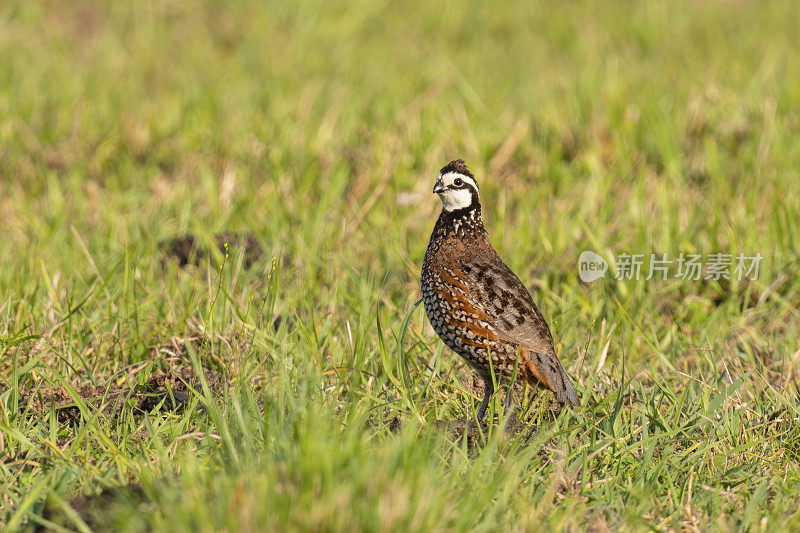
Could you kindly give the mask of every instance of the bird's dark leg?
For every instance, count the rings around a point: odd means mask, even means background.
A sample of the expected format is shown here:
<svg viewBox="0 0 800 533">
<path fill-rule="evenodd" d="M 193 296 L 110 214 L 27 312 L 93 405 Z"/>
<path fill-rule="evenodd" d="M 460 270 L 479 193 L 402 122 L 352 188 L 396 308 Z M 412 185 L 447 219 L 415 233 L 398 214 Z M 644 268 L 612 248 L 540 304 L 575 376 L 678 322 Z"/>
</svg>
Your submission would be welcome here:
<svg viewBox="0 0 800 533">
<path fill-rule="evenodd" d="M 504 409 L 504 415 L 506 415 L 510 412 L 513 412 L 515 409 L 513 393 L 513 387 L 514 383 L 510 381 L 506 389 L 506 395 L 505 400 L 506 398 Z"/>
<path fill-rule="evenodd" d="M 488 379 L 484 379 L 485 390 L 483 399 L 481 403 L 477 414 L 477 418 L 479 422 L 483 422 L 489 402 L 494 391 L 494 386 L 491 377 Z"/>
</svg>

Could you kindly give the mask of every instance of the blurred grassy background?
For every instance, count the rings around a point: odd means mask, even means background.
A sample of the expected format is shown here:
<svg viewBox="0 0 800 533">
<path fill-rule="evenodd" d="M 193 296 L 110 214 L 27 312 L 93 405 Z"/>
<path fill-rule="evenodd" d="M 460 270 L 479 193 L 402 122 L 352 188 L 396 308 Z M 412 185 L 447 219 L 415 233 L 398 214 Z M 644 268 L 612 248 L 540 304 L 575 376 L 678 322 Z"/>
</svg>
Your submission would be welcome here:
<svg viewBox="0 0 800 533">
<path fill-rule="evenodd" d="M 271 6 L 256 1 L 12 2 L 0 4 L 0 425 L 1 524 L 13 529 L 58 523 L 67 528 L 273 529 L 602 528 L 796 528 L 800 451 L 798 416 L 800 193 L 800 15 L 793 2 L 406 3 L 302 1 Z M 437 422 L 470 416 L 478 402 L 462 381 L 468 370 L 436 338 L 419 308 L 402 327 L 419 295 L 418 271 L 440 203 L 429 191 L 438 168 L 463 156 L 479 179 L 487 227 L 499 252 L 530 287 L 551 324 L 561 355 L 590 407 L 553 419 L 544 396 L 533 405 L 542 425 L 530 444 L 493 430 L 472 449 Z M 54 386 L 66 391 L 80 408 L 82 385 L 130 387 L 179 365 L 211 370 L 228 384 L 197 392 L 199 410 L 107 413 L 84 405 L 76 420 L 60 420 L 54 408 L 35 410 L 20 400 Z M 765 258 L 757 281 L 578 282 L 577 257 L 585 248 L 604 253 L 759 253 Z M 191 231 L 204 238 L 225 231 L 254 231 L 267 255 L 248 271 L 237 253 L 188 269 L 162 265 L 157 242 Z M 73 497 L 125 485 L 136 487 L 133 496 L 70 505 Z"/>
</svg>

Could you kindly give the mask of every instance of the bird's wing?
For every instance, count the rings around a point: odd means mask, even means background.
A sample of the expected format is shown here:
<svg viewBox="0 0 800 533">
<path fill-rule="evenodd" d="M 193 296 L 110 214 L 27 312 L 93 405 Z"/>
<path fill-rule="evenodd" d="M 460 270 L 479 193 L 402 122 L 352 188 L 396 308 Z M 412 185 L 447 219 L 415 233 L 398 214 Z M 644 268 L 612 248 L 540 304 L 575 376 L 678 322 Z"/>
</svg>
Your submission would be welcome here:
<svg viewBox="0 0 800 533">
<path fill-rule="evenodd" d="M 542 315 L 525 286 L 507 265 L 500 260 L 491 260 L 480 258 L 471 258 L 461 266 L 468 274 L 468 287 L 471 295 L 494 319 L 494 326 L 501 333 L 501 337 L 539 353 L 546 353 L 553 350 L 553 343 L 550 331 Z"/>
<path fill-rule="evenodd" d="M 526 287 L 504 262 L 499 257 L 485 258 L 474 256 L 463 262 L 462 267 L 468 277 L 468 285 L 471 296 L 494 320 L 494 326 L 499 338 L 507 342 L 517 345 L 531 353 L 526 358 L 529 369 L 535 378 L 553 391 L 561 402 L 578 405 L 579 401 L 573 386 L 555 352 L 552 337 L 548 326 Z"/>
</svg>

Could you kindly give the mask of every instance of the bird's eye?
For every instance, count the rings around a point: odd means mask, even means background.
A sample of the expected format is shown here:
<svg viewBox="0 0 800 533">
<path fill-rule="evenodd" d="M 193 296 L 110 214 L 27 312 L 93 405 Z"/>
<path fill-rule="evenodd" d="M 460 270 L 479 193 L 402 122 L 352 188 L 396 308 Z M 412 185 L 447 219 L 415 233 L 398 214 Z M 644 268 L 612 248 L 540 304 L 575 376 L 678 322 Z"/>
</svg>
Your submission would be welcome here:
<svg viewBox="0 0 800 533">
<path fill-rule="evenodd" d="M 454 183 L 455 186 L 460 187 L 464 183 L 462 179 L 458 178 L 456 178 L 453 183 Z"/>
</svg>

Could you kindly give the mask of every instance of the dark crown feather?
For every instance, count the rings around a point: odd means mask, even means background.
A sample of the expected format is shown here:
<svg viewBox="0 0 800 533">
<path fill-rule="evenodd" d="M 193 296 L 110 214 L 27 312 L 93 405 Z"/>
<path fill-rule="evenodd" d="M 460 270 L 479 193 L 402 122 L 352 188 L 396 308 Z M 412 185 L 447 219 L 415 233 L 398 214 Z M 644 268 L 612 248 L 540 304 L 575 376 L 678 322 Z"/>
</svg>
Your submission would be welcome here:
<svg viewBox="0 0 800 533">
<path fill-rule="evenodd" d="M 468 168 L 465 162 L 461 158 L 456 160 L 452 161 L 446 165 L 440 170 L 440 174 L 443 175 L 449 173 L 456 173 L 467 176 L 473 179 L 477 183 L 473 174 Z"/>
</svg>

